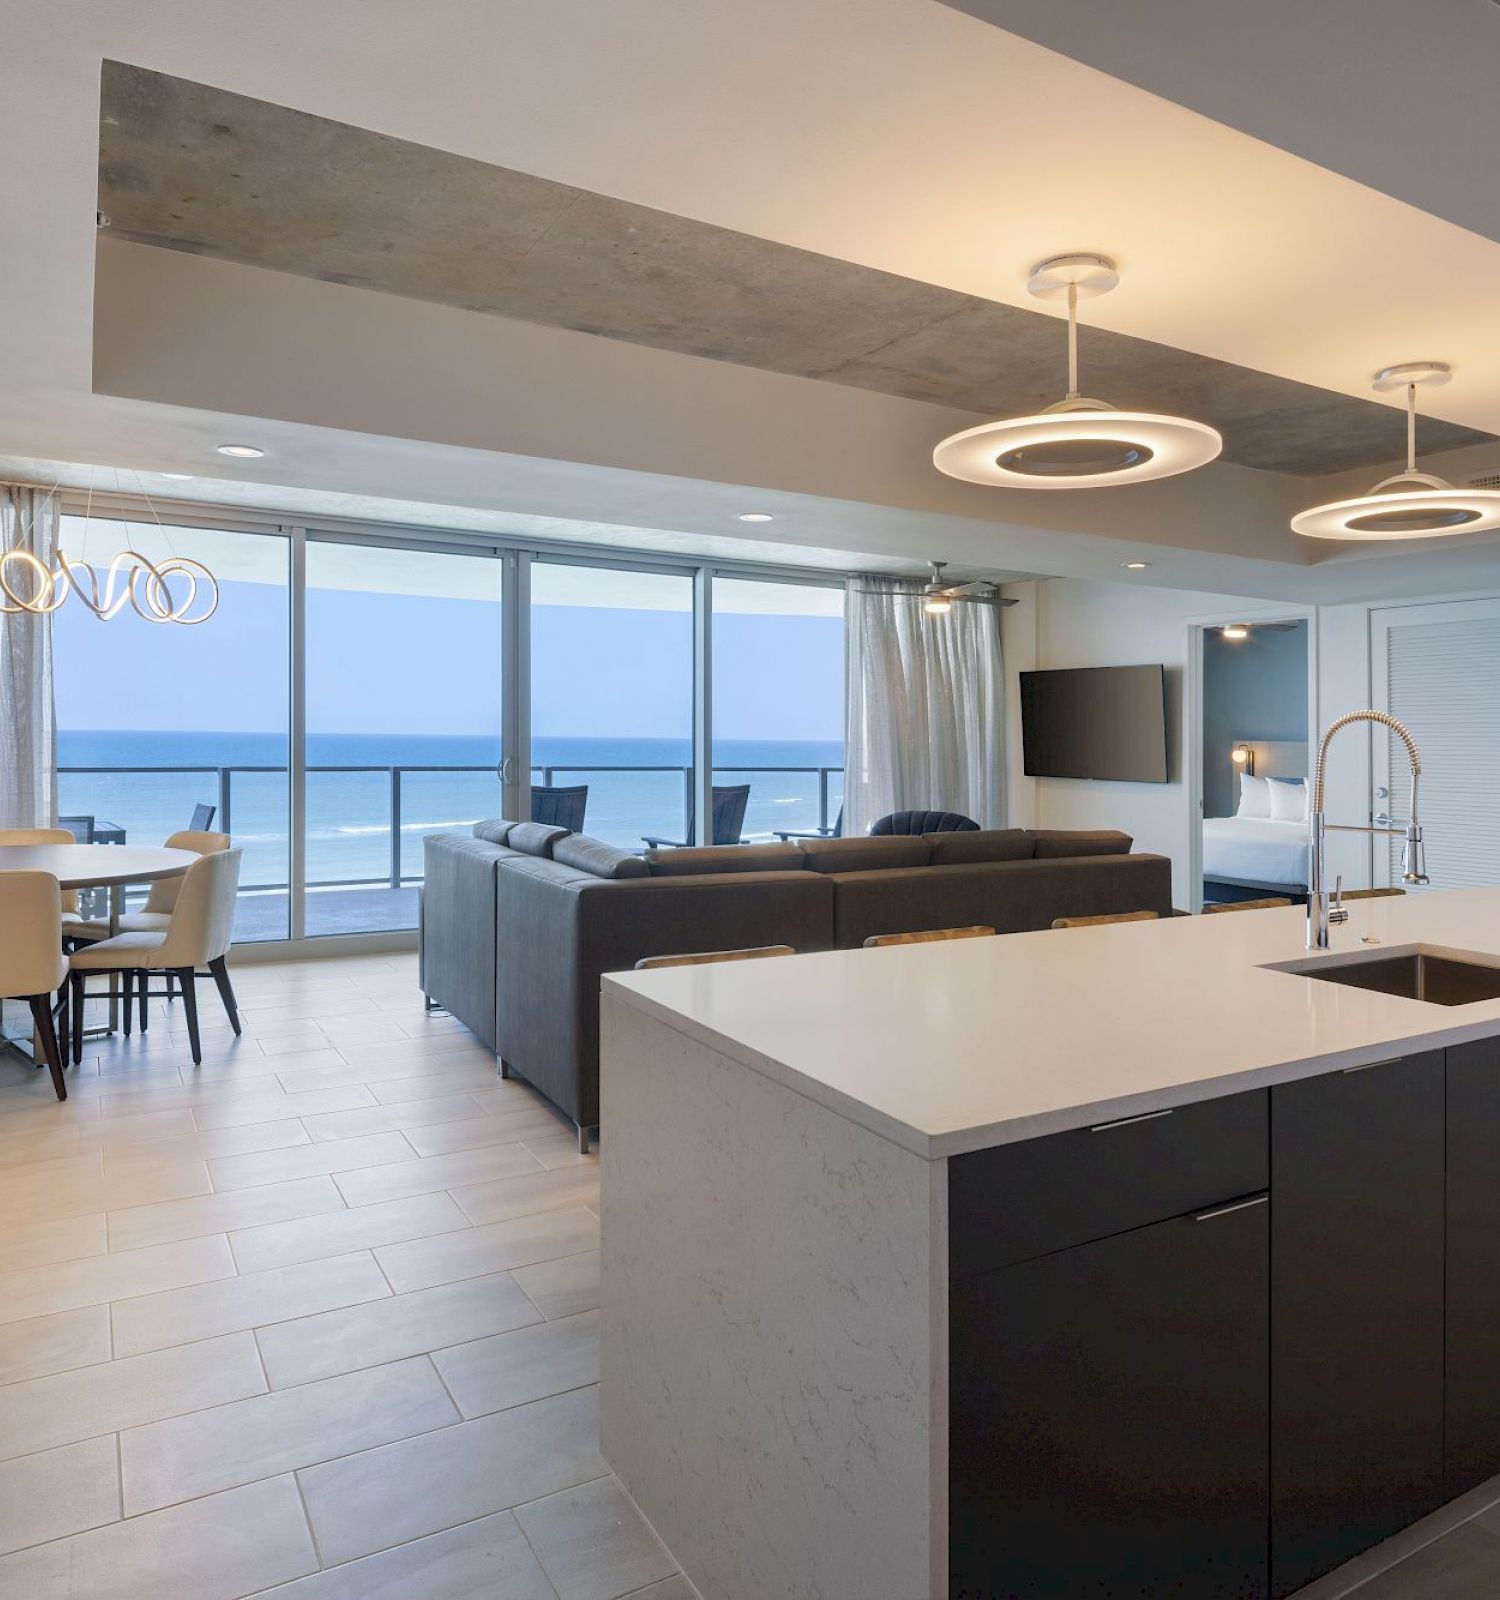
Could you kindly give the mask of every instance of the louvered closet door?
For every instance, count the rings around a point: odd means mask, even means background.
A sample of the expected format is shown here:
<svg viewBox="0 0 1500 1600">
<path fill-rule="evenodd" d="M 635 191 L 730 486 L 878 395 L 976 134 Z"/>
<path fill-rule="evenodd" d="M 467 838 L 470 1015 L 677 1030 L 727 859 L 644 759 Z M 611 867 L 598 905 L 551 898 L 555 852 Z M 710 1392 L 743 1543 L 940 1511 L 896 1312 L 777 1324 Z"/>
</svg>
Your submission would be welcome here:
<svg viewBox="0 0 1500 1600">
<path fill-rule="evenodd" d="M 1427 868 L 1434 890 L 1500 885 L 1500 599 L 1372 611 L 1372 679 L 1376 704 L 1407 724 L 1421 749 L 1423 767 L 1419 803 L 1427 850 Z M 1378 734 L 1374 741 L 1372 813 L 1388 813 L 1399 826 L 1407 819 L 1408 767 L 1400 741 Z M 1400 884 L 1401 840 L 1392 839 L 1388 850 L 1375 850 L 1375 882 Z"/>
</svg>

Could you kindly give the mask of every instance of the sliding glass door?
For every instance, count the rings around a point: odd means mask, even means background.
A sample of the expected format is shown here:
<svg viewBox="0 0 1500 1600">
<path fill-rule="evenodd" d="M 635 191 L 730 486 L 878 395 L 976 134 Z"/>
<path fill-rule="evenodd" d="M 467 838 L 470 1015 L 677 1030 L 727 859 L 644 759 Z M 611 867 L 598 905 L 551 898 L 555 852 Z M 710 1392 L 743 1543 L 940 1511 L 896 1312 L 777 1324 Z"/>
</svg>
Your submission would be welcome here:
<svg viewBox="0 0 1500 1600">
<path fill-rule="evenodd" d="M 130 547 L 155 560 L 174 554 L 201 562 L 217 577 L 221 601 L 211 620 L 194 627 L 147 622 L 128 604 L 106 623 L 72 595 L 53 616 L 53 661 L 58 730 L 59 808 L 63 821 L 84 841 L 157 845 L 192 823 L 197 806 L 209 808 L 211 830 L 228 832 L 244 853 L 235 929 L 237 942 L 287 939 L 289 932 L 289 540 L 283 536 L 112 518 L 63 516 L 61 534 L 65 552 L 105 573 L 115 554 Z"/>
<path fill-rule="evenodd" d="M 687 574 L 535 561 L 531 567 L 531 777 L 534 814 L 569 803 L 569 797 L 544 791 L 586 787 L 581 814 L 574 812 L 574 829 L 628 849 L 642 849 L 647 838 L 687 840 L 693 765 L 693 581 Z"/>
<path fill-rule="evenodd" d="M 306 548 L 305 623 L 306 760 L 304 850 L 306 935 L 313 936 L 414 929 L 426 834 L 468 831 L 474 821 L 500 813 L 503 565 L 493 551 L 469 553 L 309 536 Z"/>
<path fill-rule="evenodd" d="M 804 833 L 837 828 L 842 812 L 844 743 L 844 588 L 835 586 L 715 576 L 712 587 L 713 782 L 716 786 L 749 786 L 742 835 L 752 839 L 772 839 L 779 833 Z"/>
</svg>

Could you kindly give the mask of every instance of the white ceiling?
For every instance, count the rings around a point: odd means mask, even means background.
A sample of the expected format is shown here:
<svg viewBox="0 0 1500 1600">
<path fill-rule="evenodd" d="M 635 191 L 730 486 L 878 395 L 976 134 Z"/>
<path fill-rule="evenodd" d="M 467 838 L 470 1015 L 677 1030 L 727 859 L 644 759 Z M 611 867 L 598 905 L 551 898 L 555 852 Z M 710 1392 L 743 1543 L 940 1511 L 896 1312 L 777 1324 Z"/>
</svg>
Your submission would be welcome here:
<svg viewBox="0 0 1500 1600">
<path fill-rule="evenodd" d="M 1087 313 L 1104 326 L 1355 395 L 1377 365 L 1423 357 L 1453 361 L 1455 381 L 1432 398 L 1436 415 L 1500 433 L 1500 242 L 1454 181 L 1418 209 L 1421 174 L 1455 163 L 1452 121 L 1376 92 L 1362 114 L 1403 130 L 1363 160 L 1341 95 L 1308 95 L 1305 75 L 1379 62 L 1394 82 L 1409 49 L 1394 1 L 1329 5 L 1364 26 L 1335 28 L 1288 0 L 1261 9 L 1260 49 L 1299 66 L 1303 89 L 1242 49 L 1226 5 L 1170 0 L 1112 8 L 1131 22 L 1131 49 L 1113 63 L 1127 77 L 1151 57 L 1184 63 L 1150 82 L 1166 98 L 930 0 L 757 0 L 753 25 L 731 0 L 635 0 L 627 7 L 577 0 L 321 0 L 316 7 L 285 0 L 71 0 L 61 27 L 55 0 L 9 0 L 0 70 L 0 203 L 13 223 L 0 264 L 0 442 L 12 456 L 230 475 L 284 504 L 287 492 L 313 491 L 625 528 L 621 542 L 735 540 L 737 510 L 776 509 L 779 545 L 886 560 L 946 555 L 975 569 L 1117 575 L 1122 558 L 1144 552 L 1161 583 L 1282 598 L 1370 598 L 1470 578 L 1493 562 L 1493 542 L 1334 560 L 1289 538 L 1284 519 L 1310 486 L 1221 465 L 1184 484 L 1072 496 L 998 497 L 937 481 L 924 451 L 963 415 L 878 396 L 823 403 L 802 455 L 839 455 L 839 472 L 819 476 L 784 437 L 799 381 L 673 356 L 631 387 L 607 429 L 588 408 L 627 372 L 617 351 L 584 346 L 523 427 L 481 386 L 472 395 L 490 432 L 465 438 L 426 417 L 444 368 L 379 364 L 379 307 L 296 343 L 253 314 L 278 303 L 271 286 L 198 267 L 193 307 L 142 284 L 108 302 L 108 394 L 95 392 L 94 292 L 98 74 L 102 57 L 128 61 L 933 283 L 1021 305 L 1030 261 L 1061 249 L 1105 249 L 1122 262 L 1123 287 Z M 243 340 L 278 352 L 280 390 L 217 353 L 238 318 Z M 211 447 L 250 430 L 272 453 L 233 469 Z M 556 377 L 551 367 L 493 373 L 513 403 Z M 1469 22 L 1490 0 L 1446 0 L 1420 11 Z M 711 390 L 713 423 L 688 440 L 680 418 Z M 1286 150 L 1277 148 L 1277 105 L 1297 94 Z M 1238 61 L 1255 95 L 1225 89 L 1226 61 Z M 1053 10 L 1073 16 L 1111 8 L 1093 0 Z M 394 324 L 408 303 L 374 295 Z M 166 281 L 167 265 L 153 262 L 136 276 Z M 356 404 L 330 403 L 341 379 Z"/>
</svg>

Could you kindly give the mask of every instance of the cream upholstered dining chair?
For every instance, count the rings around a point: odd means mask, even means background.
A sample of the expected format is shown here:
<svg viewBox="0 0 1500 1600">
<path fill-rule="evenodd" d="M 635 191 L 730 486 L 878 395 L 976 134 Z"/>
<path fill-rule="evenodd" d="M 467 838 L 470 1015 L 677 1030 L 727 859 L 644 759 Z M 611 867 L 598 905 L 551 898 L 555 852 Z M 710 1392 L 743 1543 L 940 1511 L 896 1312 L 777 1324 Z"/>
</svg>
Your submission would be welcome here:
<svg viewBox="0 0 1500 1600">
<path fill-rule="evenodd" d="M 33 1018 L 35 1035 L 41 1045 L 59 1101 L 68 1097 L 53 1014 L 54 995 L 67 983 L 68 963 L 61 946 L 61 893 L 55 876 L 35 871 L 0 872 L 0 997 L 28 1000 Z"/>
<path fill-rule="evenodd" d="M 162 932 L 166 930 L 183 882 L 182 875 L 155 880 L 151 883 L 145 904 L 141 910 L 123 914 L 119 921 L 119 932 Z M 183 830 L 170 835 L 164 842 L 164 847 L 192 851 L 200 856 L 229 850 L 230 836 L 223 833 L 191 830 Z M 110 925 L 104 921 L 82 922 L 68 930 L 69 936 L 76 939 L 101 940 L 110 937 Z"/>
<path fill-rule="evenodd" d="M 238 848 L 203 854 L 180 879 L 180 886 L 165 929 L 127 932 L 86 945 L 71 956 L 71 1015 L 75 1050 L 81 1050 L 87 974 L 100 973 L 120 977 L 127 1007 L 139 983 L 143 1024 L 145 1016 L 145 979 L 150 972 L 165 972 L 176 978 L 182 989 L 193 1064 L 201 1064 L 196 988 L 197 969 L 205 966 L 214 979 L 234 1033 L 241 1032 L 235 997 L 224 960 L 231 945 L 241 856 Z"/>
<path fill-rule="evenodd" d="M 37 845 L 72 845 L 78 842 L 74 833 L 66 827 L 50 828 L 28 828 L 0 829 L 0 846 Z M 75 937 L 74 929 L 83 923 L 78 890 L 61 890 L 61 913 L 63 937 Z"/>
</svg>

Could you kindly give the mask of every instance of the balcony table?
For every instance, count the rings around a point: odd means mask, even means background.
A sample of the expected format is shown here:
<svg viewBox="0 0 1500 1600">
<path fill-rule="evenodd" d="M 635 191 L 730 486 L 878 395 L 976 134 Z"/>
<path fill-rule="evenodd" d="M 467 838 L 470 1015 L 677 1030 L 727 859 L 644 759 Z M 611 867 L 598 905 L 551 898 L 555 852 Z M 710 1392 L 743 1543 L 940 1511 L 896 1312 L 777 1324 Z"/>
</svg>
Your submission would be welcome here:
<svg viewBox="0 0 1500 1600">
<path fill-rule="evenodd" d="M 108 887 L 110 935 L 118 933 L 126 886 L 181 876 L 200 857 L 194 852 L 176 848 L 74 843 L 0 846 L 0 871 L 41 871 L 56 877 L 62 890 Z M 109 1029 L 111 1033 L 118 1023 L 118 1001 L 111 998 Z"/>
</svg>

